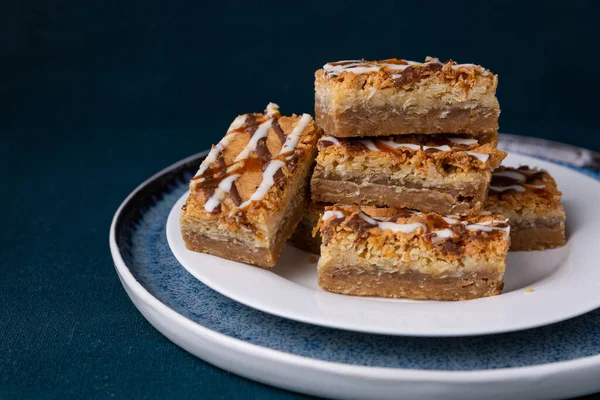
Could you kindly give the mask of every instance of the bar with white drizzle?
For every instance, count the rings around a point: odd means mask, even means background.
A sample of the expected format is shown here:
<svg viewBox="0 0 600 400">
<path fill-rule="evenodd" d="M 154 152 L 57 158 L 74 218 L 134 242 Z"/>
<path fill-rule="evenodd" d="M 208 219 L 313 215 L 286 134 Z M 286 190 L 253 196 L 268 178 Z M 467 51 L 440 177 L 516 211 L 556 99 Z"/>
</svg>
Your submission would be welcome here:
<svg viewBox="0 0 600 400">
<path fill-rule="evenodd" d="M 546 172 L 542 170 L 531 169 L 528 167 L 519 167 L 521 168 L 509 169 L 503 168 L 502 170 L 494 171 L 492 173 L 492 178 L 490 186 L 490 191 L 495 193 L 516 192 L 524 192 L 528 190 L 543 190 L 547 186 L 543 183 L 536 183 L 537 181 L 542 180 Z"/>
<path fill-rule="evenodd" d="M 309 114 L 282 116 L 277 105 L 270 102 L 263 113 L 252 113 L 238 116 L 231 124 L 223 138 L 211 148 L 189 185 L 190 192 L 180 214 L 181 234 L 186 247 L 190 250 L 267 268 L 274 267 L 284 244 L 292 234 L 300 221 L 307 202 L 308 180 L 316 153 L 317 141 L 322 132 Z"/>
<path fill-rule="evenodd" d="M 415 68 L 427 68 L 433 66 L 440 69 L 446 64 L 434 58 L 424 62 L 418 62 L 400 59 L 392 59 L 375 61 L 357 60 L 347 60 L 335 62 L 331 62 L 324 65 L 323 69 L 328 77 L 336 77 L 345 72 L 356 74 L 361 74 L 385 70 L 390 71 L 393 79 L 398 79 L 405 70 Z M 490 72 L 482 67 L 474 64 L 458 64 L 450 62 L 450 69 L 457 70 L 461 68 L 468 67 L 476 69 L 483 74 L 489 74 Z"/>
<path fill-rule="evenodd" d="M 190 188 L 192 192 L 203 190 L 207 198 L 204 207 L 207 212 L 218 212 L 222 201 L 228 194 L 239 209 L 246 209 L 252 202 L 262 200 L 268 192 L 283 175 L 282 168 L 293 159 L 295 150 L 301 135 L 312 120 L 311 116 L 304 113 L 288 136 L 281 132 L 278 121 L 281 116 L 277 105 L 270 102 L 263 115 L 253 114 L 238 116 L 230 126 L 225 136 L 218 144 L 214 146 L 200 166 L 198 171 L 190 183 Z M 259 160 L 263 174 L 263 178 L 256 190 L 247 200 L 243 201 L 237 192 L 236 181 L 249 167 L 249 163 L 253 160 Z M 234 159 L 232 165 L 225 165 L 221 155 L 226 147 L 238 136 L 245 133 L 250 133 L 250 138 L 245 146 Z M 279 135 L 281 142 L 280 151 L 276 154 L 271 154 L 265 143 L 269 131 L 274 131 Z"/>
<path fill-rule="evenodd" d="M 433 137 L 428 135 L 412 135 L 413 142 L 407 142 L 412 136 L 370 138 L 371 139 L 338 138 L 328 135 L 323 135 L 319 141 L 319 147 L 350 145 L 355 145 L 360 144 L 370 151 L 378 152 L 385 151 L 439 151 L 443 152 L 458 151 L 464 151 L 475 160 L 485 163 L 489 160 L 490 155 L 485 153 L 480 153 L 470 150 L 481 147 L 478 139 L 470 138 L 457 137 L 450 135 L 442 135 Z"/>
<path fill-rule="evenodd" d="M 474 135 L 497 134 L 500 109 L 495 93 L 498 81 L 497 76 L 481 66 L 470 63 L 459 64 L 452 61 L 442 62 L 438 59 L 427 57 L 423 63 L 395 58 L 375 61 L 359 60 L 347 60 L 327 63 L 315 73 L 315 118 L 320 127 L 334 137 L 374 137 L 394 135 L 428 134 L 433 135 L 449 133 Z"/>
<path fill-rule="evenodd" d="M 526 166 L 515 167 L 501 166 L 493 171 L 486 209 L 493 213 L 500 213 L 509 218 L 511 227 L 511 251 L 523 251 L 548 249 L 562 246 L 565 242 L 565 210 L 561 203 L 561 193 L 558 189 L 556 182 L 547 171 Z"/>
<path fill-rule="evenodd" d="M 508 238 L 510 231 L 509 220 L 503 217 L 486 215 L 482 216 L 467 218 L 459 216 L 442 216 L 430 213 L 424 213 L 413 210 L 396 210 L 400 213 L 400 218 L 396 219 L 396 215 L 385 218 L 369 216 L 368 209 L 362 208 L 354 215 L 367 223 L 369 228 L 376 227 L 383 231 L 389 230 L 390 232 L 397 233 L 411 234 L 415 233 L 428 237 L 431 242 L 435 244 L 447 239 L 454 238 L 464 230 L 475 232 L 489 232 L 498 231 L 502 232 L 504 238 Z M 334 219 L 343 220 L 352 215 L 355 208 L 340 206 L 334 209 L 327 209 L 323 214 L 322 218 L 324 222 Z M 398 222 L 399 219 L 407 220 L 411 222 Z"/>
<path fill-rule="evenodd" d="M 348 137 L 341 138 L 326 134 L 319 141 L 317 145 L 319 151 L 314 172 L 311 181 L 311 191 L 313 202 L 359 204 L 381 207 L 411 208 L 443 214 L 450 213 L 465 215 L 476 214 L 483 209 L 491 177 L 491 169 L 499 166 L 506 154 L 495 147 L 496 135 L 455 135 L 451 134 L 437 135 L 401 135 L 366 138 Z"/>
<path fill-rule="evenodd" d="M 321 236 L 320 258 L 318 264 L 319 284 L 324 290 L 347 295 L 390 297 L 404 297 L 416 299 L 445 300 L 464 300 L 500 294 L 502 288 L 511 228 L 505 216 L 490 214 L 467 217 L 420 212 L 406 209 L 365 207 L 335 204 L 326 207 L 318 224 L 318 231 Z"/>
</svg>

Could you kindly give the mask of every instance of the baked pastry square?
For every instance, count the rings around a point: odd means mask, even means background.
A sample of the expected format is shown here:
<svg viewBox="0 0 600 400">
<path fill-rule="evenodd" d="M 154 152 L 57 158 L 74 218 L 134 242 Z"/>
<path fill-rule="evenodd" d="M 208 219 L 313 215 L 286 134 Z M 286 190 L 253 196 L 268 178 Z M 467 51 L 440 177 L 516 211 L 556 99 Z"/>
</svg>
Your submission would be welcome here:
<svg viewBox="0 0 600 400">
<path fill-rule="evenodd" d="M 555 181 L 546 171 L 523 166 L 516 168 L 503 166 L 493 171 L 489 195 L 486 209 L 493 213 L 500 213 L 509 218 L 511 229 L 511 251 L 545 250 L 565 245 L 565 212 L 561 202 L 561 193 L 558 189 Z"/>
<path fill-rule="evenodd" d="M 499 103 L 495 95 L 498 81 L 497 75 L 480 66 L 469 64 L 457 64 L 451 61 L 444 63 L 435 58 L 428 57 L 425 62 L 421 63 L 399 59 L 392 59 L 377 61 L 353 60 L 328 63 L 315 73 L 315 113 L 317 122 L 323 130 L 336 137 L 354 137 L 421 133 L 425 134 L 454 133 L 477 134 L 498 132 Z"/>
<path fill-rule="evenodd" d="M 365 139 L 324 136 L 319 140 L 317 161 L 311 182 L 312 200 L 316 202 L 356 204 L 417 209 L 421 211 L 448 214 L 470 215 L 479 213 L 484 206 L 491 177 L 491 168 L 498 166 L 507 154 L 496 149 L 497 134 L 484 135 L 405 135 Z"/>
<path fill-rule="evenodd" d="M 288 117 L 280 115 L 277 105 L 270 103 L 264 114 L 249 114 L 238 116 L 233 122 L 223 139 L 213 147 L 189 185 L 190 193 L 181 215 L 181 233 L 188 249 L 263 267 L 274 267 L 284 243 L 293 232 L 304 211 L 310 168 L 315 156 L 317 140 L 321 132 L 309 114 Z"/>
<path fill-rule="evenodd" d="M 509 245 L 509 226 L 506 218 L 496 215 L 483 215 L 472 217 L 443 216 L 406 210 L 365 208 L 335 205 L 326 208 L 319 225 L 322 238 L 321 255 L 318 265 L 319 284 L 324 290 L 349 295 L 441 300 L 463 300 L 496 295 L 502 291 L 506 256 Z"/>
</svg>

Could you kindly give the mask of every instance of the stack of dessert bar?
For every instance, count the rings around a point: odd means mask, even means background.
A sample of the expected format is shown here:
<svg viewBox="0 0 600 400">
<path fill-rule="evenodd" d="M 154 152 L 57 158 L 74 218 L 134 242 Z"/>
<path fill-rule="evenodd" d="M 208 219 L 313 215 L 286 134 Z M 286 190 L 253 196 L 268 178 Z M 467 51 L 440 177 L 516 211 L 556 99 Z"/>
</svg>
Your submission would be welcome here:
<svg viewBox="0 0 600 400">
<path fill-rule="evenodd" d="M 311 203 L 292 240 L 298 245 L 314 252 L 320 247 L 319 284 L 326 290 L 344 294 L 422 299 L 462 300 L 499 294 L 502 289 L 506 255 L 509 247 L 509 221 L 519 217 L 506 211 L 507 204 L 496 196 L 489 210 L 485 211 L 493 169 L 499 166 L 507 153 L 497 150 L 499 105 L 496 96 L 497 76 L 482 67 L 471 64 L 442 63 L 429 57 L 424 63 L 393 59 L 381 61 L 345 61 L 329 63 L 316 72 L 315 91 L 316 122 L 325 133 L 318 143 L 318 154 L 311 182 Z M 500 170 L 498 178 L 518 180 L 501 187 L 492 185 L 492 192 L 500 197 L 505 193 L 510 204 L 518 203 L 513 194 L 523 194 L 516 186 L 541 189 L 534 180 L 552 178 L 533 172 Z M 561 206 L 554 219 L 547 221 L 546 239 L 561 240 L 561 210 Z M 309 234 L 317 224 L 320 230 L 312 240 Z M 554 184 L 554 195 L 560 207 L 560 195 Z M 526 237 L 530 232 L 522 232 L 519 237 Z"/>
<path fill-rule="evenodd" d="M 428 58 L 422 63 L 393 59 L 381 61 L 345 61 L 326 64 L 316 75 L 315 122 L 309 114 L 281 116 L 277 105 L 270 103 L 264 112 L 237 116 L 223 138 L 211 150 L 190 182 L 190 194 L 180 216 L 181 234 L 188 249 L 268 268 L 276 264 L 283 244 L 292 235 L 294 244 L 322 255 L 318 263 L 319 283 L 326 290 L 343 294 L 445 300 L 460 300 L 496 295 L 502 291 L 506 256 L 512 238 L 512 250 L 539 250 L 563 245 L 565 216 L 555 182 L 545 171 L 499 166 L 507 154 L 497 149 L 499 105 L 495 95 L 498 77 L 483 67 Z"/>
</svg>

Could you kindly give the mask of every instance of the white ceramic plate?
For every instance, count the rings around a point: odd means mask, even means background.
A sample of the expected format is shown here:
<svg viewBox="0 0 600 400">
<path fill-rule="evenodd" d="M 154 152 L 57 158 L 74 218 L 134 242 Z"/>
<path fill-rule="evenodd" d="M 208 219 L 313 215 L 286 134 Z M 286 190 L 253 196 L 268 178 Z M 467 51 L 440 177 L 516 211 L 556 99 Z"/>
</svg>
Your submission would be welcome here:
<svg viewBox="0 0 600 400">
<path fill-rule="evenodd" d="M 563 248 L 549 251 L 510 253 L 508 257 L 504 291 L 500 296 L 459 302 L 445 302 L 353 297 L 325 292 L 318 287 L 316 265 L 309 262 L 310 254 L 287 245 L 276 267 L 267 270 L 187 250 L 180 235 L 179 216 L 187 195 L 182 196 L 174 206 L 169 216 L 166 229 L 169 244 L 178 261 L 195 277 L 211 288 L 232 299 L 259 310 L 290 319 L 312 324 L 355 331 L 384 334 L 419 336 L 467 336 L 515 331 L 549 324 L 577 316 L 600 306 L 600 267 L 597 254 L 600 243 L 600 183 L 584 175 L 564 167 L 527 156 L 511 154 L 505 161 L 505 165 L 529 165 L 544 168 L 554 176 L 563 195 L 567 216 L 568 244 Z"/>
</svg>

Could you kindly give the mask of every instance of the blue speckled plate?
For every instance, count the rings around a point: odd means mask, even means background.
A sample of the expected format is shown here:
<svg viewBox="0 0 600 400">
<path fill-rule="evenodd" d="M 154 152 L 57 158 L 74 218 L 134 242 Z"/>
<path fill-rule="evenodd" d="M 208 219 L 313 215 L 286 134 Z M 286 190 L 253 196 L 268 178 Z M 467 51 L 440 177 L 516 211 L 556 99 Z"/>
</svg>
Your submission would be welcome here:
<svg viewBox="0 0 600 400">
<path fill-rule="evenodd" d="M 304 393 L 341 398 L 407 398 L 436 396 L 440 398 L 496 398 L 540 398 L 573 396 L 600 390 L 600 309 L 564 322 L 516 333 L 458 338 L 429 338 L 386 336 L 344 331 L 295 322 L 258 311 L 235 302 L 202 284 L 181 267 L 169 249 L 165 235 L 165 223 L 172 206 L 187 188 L 187 183 L 206 152 L 186 159 L 160 172 L 139 186 L 124 202 L 115 215 L 110 234 L 110 244 L 117 271 L 127 292 L 140 311 L 156 328 L 181 347 L 213 364 L 251 379 Z M 512 151 L 544 149 L 544 155 L 598 178 L 600 174 L 589 167 L 597 158 L 597 154 L 552 143 L 503 135 L 502 145 Z"/>
</svg>

